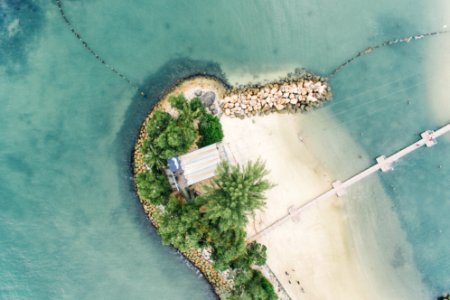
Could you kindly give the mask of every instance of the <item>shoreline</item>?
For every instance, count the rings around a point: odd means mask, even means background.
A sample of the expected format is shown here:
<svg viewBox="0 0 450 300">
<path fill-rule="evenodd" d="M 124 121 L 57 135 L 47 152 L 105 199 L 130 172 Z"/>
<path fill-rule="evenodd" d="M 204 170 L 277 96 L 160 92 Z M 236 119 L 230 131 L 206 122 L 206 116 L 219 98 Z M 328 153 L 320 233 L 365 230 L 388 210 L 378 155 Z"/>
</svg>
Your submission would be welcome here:
<svg viewBox="0 0 450 300">
<path fill-rule="evenodd" d="M 418 299 L 424 299 L 430 296 L 423 288 L 420 276 L 412 263 L 412 254 L 405 234 L 402 230 L 399 220 L 391 208 L 390 200 L 379 178 L 375 176 L 358 185 L 353 186 L 346 198 L 336 199 L 342 208 L 342 217 L 345 224 L 344 230 L 348 236 L 348 247 L 354 271 L 349 278 L 366 284 L 361 298 L 371 299 L 377 296 L 388 299 L 416 299 L 419 295 L 423 295 Z M 351 170 L 358 170 L 366 168 L 373 161 L 341 125 L 332 126 L 338 122 L 326 108 L 313 116 L 308 116 L 302 123 L 301 127 L 308 128 L 316 126 L 316 130 L 305 130 L 305 140 L 309 141 L 311 148 L 331 174 L 344 174 Z M 355 157 L 354 164 L 350 169 L 344 165 L 348 162 L 348 156 Z M 334 146 L 332 154 L 323 147 L 324 141 Z M 321 137 L 315 138 L 314 134 L 317 130 L 321 132 Z M 326 129 L 333 126 L 333 130 Z"/>
<path fill-rule="evenodd" d="M 215 76 L 211 76 L 203 74 L 199 75 L 192 75 L 178 80 L 170 87 L 164 90 L 161 94 L 162 96 L 157 100 L 144 120 L 139 130 L 133 150 L 132 157 L 132 167 L 133 179 L 145 169 L 140 148 L 146 137 L 146 133 L 145 129 L 148 122 L 155 110 L 168 107 L 168 100 L 171 95 L 177 95 L 181 93 L 194 95 L 197 89 L 205 89 L 214 91 L 220 100 L 226 96 L 230 95 L 234 92 L 245 91 L 257 88 L 263 88 L 268 84 L 283 84 L 288 82 L 292 82 L 301 78 L 307 80 L 311 79 L 322 84 L 327 80 L 303 71 L 301 74 L 291 73 L 283 80 L 267 82 L 242 86 L 233 88 L 224 80 Z M 210 261 L 203 257 L 200 251 L 194 251 L 182 252 L 174 247 L 181 255 L 201 273 L 211 286 L 217 297 L 225 293 L 229 290 L 226 282 L 219 272 L 216 271 Z M 159 226 L 155 220 L 154 215 L 158 210 L 158 206 L 144 202 L 138 194 L 136 185 L 134 180 L 134 189 L 144 211 L 152 224 L 158 230 Z M 272 275 L 276 280 L 270 279 L 271 282 L 280 293 L 284 288 L 280 283 L 272 271 Z M 328 100 L 332 93 L 327 93 L 328 98 L 316 100 L 310 104 L 308 101 L 306 106 L 316 107 L 322 102 Z M 287 299 L 290 297 L 284 294 L 281 299 Z M 260 111 L 260 116 L 264 113 Z M 274 112 L 279 111 L 274 109 Z"/>
<path fill-rule="evenodd" d="M 296 222 L 289 221 L 257 240 L 268 246 L 268 259 L 267 263 L 292 299 L 326 299 L 331 296 L 328 291 L 334 293 L 340 290 L 339 295 L 343 293 L 357 297 L 363 293 L 345 284 L 350 281 L 353 268 L 348 250 L 350 240 L 341 206 L 336 199 L 319 204 L 319 209 L 310 210 Z M 231 149 L 240 160 L 251 160 L 256 154 L 266 161 L 270 180 L 278 185 L 267 193 L 267 201 L 265 209 L 256 213 L 254 219 L 247 228 L 247 232 L 250 236 L 285 213 L 290 206 L 304 202 L 329 188 L 332 181 L 332 177 L 310 149 L 308 137 L 301 138 L 302 127 L 300 121 L 305 115 L 283 115 L 275 114 L 273 115 L 242 120 L 230 119 L 223 120 L 225 138 L 233 136 L 234 141 L 242 141 L 239 145 L 228 139 L 229 144 L 236 145 Z M 349 280 L 331 280 L 326 273 L 338 275 Z M 246 135 L 248 138 L 242 142 Z"/>
<path fill-rule="evenodd" d="M 353 187 L 348 198 L 333 197 L 306 210 L 299 219 L 286 222 L 256 240 L 268 246 L 268 264 L 293 299 L 376 299 L 380 293 L 390 299 L 407 299 L 408 295 L 427 295 L 426 291 L 421 290 L 420 278 L 409 262 L 411 255 L 405 236 L 401 231 L 396 217 L 389 209 L 389 202 L 378 179 L 372 177 L 370 187 L 365 184 Z M 269 179 L 277 185 L 267 193 L 266 209 L 255 213 L 255 221 L 247 227 L 247 233 L 255 233 L 286 213 L 290 206 L 301 204 L 329 189 L 333 180 L 336 169 L 342 169 L 346 154 L 356 157 L 364 152 L 325 108 L 312 114 L 257 116 L 251 119 L 240 120 L 227 118 L 222 121 L 224 127 L 225 141 L 234 146 L 232 150 L 239 160 L 250 160 L 258 156 L 266 160 L 267 167 L 270 172 Z M 380 227 L 382 231 L 393 230 L 391 237 L 398 243 L 384 245 L 384 251 L 376 242 L 380 242 L 376 228 L 368 227 L 375 220 L 382 220 L 385 213 L 385 226 Z M 372 161 L 366 155 L 362 155 L 354 167 L 364 169 Z M 401 253 L 404 265 L 391 266 L 392 259 L 396 259 Z M 327 125 L 334 128 L 323 135 L 316 135 L 318 127 L 322 133 Z M 364 239 L 364 227 L 374 237 L 372 241 Z M 375 203 L 366 203 L 375 196 L 380 200 Z M 335 154 L 329 155 L 330 147 L 334 150 Z M 373 212 L 373 205 L 380 206 Z"/>
<path fill-rule="evenodd" d="M 405 281 L 391 286 L 383 279 L 381 270 L 393 273 L 387 276 L 397 282 L 396 275 L 389 270 L 387 258 L 379 251 L 365 251 L 366 244 L 360 235 L 359 223 L 364 216 L 354 216 L 358 212 L 348 200 L 335 197 L 306 212 L 300 221 L 288 222 L 273 234 L 269 234 L 257 240 L 267 246 L 267 261 L 266 266 L 273 274 L 264 273 L 276 289 L 280 299 L 321 299 L 333 296 L 336 299 L 347 299 L 364 296 L 371 300 L 382 285 L 388 295 L 404 295 L 409 294 L 405 288 L 409 286 Z M 280 215 L 285 213 L 289 206 L 306 201 L 329 188 L 337 165 L 327 159 L 337 159 L 343 145 L 332 145 L 338 153 L 328 157 L 322 143 L 327 134 L 316 137 L 314 128 L 335 124 L 338 128 L 338 136 L 351 145 L 352 151 L 363 153 L 345 130 L 338 125 L 327 108 L 313 114 L 289 114 L 290 110 L 269 114 L 246 115 L 242 118 L 224 115 L 221 119 L 225 137 L 223 142 L 230 144 L 233 155 L 238 157 L 237 161 L 241 163 L 261 157 L 266 160 L 270 178 L 277 186 L 267 192 L 267 202 L 264 210 L 256 212 L 254 219 L 249 221 L 246 231 L 249 236 Z M 222 85 L 222 81 L 212 76 L 191 76 L 187 79 L 182 79 L 168 89 L 151 109 L 141 126 L 132 157 L 134 177 L 144 165 L 139 156 L 139 145 L 145 137 L 145 126 L 155 110 L 167 106 L 169 96 L 184 93 L 188 99 L 195 95 L 196 91 L 204 89 L 214 91 L 219 99 L 229 94 L 234 89 Z M 200 272 L 210 285 L 216 296 L 220 298 L 226 292 L 225 283 L 219 272 L 215 271 L 211 262 L 197 252 L 184 253 L 175 248 L 190 264 Z M 159 228 L 152 216 L 158 208 L 154 205 L 144 203 L 138 196 L 143 208 L 154 227 Z M 371 159 L 363 155 L 357 165 L 365 166 Z M 374 179 L 376 190 L 382 189 L 378 180 Z M 372 271 L 375 260 L 381 265 Z M 298 231 L 297 238 L 291 235 Z M 400 287 L 399 291 L 395 292 L 395 286 Z M 249 88 L 258 86 L 248 84 Z M 371 210 L 370 204 L 365 210 Z M 359 191 L 365 188 L 354 188 Z M 374 255 L 372 260 L 369 252 Z M 295 187 L 289 191 L 289 186 Z"/>
<path fill-rule="evenodd" d="M 231 87 L 227 82 L 216 76 L 204 74 L 194 74 L 178 80 L 171 86 L 161 92 L 162 96 L 156 100 L 141 125 L 138 132 L 131 155 L 131 164 L 133 179 L 133 185 L 136 196 L 139 200 L 143 209 L 149 220 L 158 233 L 159 224 L 155 220 L 154 215 L 158 209 L 158 206 L 150 203 L 145 203 L 144 201 L 139 195 L 135 180 L 136 176 L 143 171 L 144 165 L 140 148 L 145 138 L 146 132 L 145 128 L 154 112 L 158 109 L 168 104 L 168 100 L 170 96 L 176 94 L 183 85 L 188 85 L 197 80 L 208 80 L 213 82 L 224 89 Z M 195 251 L 183 252 L 173 246 L 169 246 L 174 249 L 206 279 L 215 295 L 219 299 L 221 293 L 226 292 L 225 284 L 221 284 L 218 273 L 213 267 L 210 261 L 206 260 L 199 251 Z"/>
</svg>

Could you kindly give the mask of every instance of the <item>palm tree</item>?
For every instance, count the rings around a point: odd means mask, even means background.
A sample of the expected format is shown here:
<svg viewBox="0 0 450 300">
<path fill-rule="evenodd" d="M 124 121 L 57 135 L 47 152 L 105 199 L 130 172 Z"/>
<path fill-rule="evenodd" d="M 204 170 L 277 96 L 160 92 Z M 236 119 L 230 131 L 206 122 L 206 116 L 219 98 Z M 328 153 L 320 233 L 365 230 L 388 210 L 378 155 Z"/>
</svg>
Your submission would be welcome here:
<svg viewBox="0 0 450 300">
<path fill-rule="evenodd" d="M 142 152 L 144 153 L 144 161 L 148 168 L 152 170 L 159 169 L 157 170 L 161 170 L 165 167 L 166 163 L 166 160 L 162 154 L 162 153 L 151 141 L 147 140 L 146 140 L 142 148 Z"/>
<path fill-rule="evenodd" d="M 208 189 L 207 195 L 208 199 L 207 207 L 205 216 L 212 221 L 216 223 L 220 230 L 223 231 L 236 226 L 241 226 L 245 225 L 247 221 L 246 214 L 251 213 L 256 209 L 262 208 L 265 203 L 264 192 L 273 186 L 265 177 L 268 173 L 263 162 L 259 160 L 255 162 L 250 162 L 242 168 L 240 165 L 232 166 L 226 162 L 219 164 L 217 171 L 217 178 L 214 180 L 212 188 Z"/>
<path fill-rule="evenodd" d="M 164 211 L 160 212 L 158 216 L 158 220 L 160 224 L 159 234 L 161 235 L 164 244 L 173 245 L 182 251 L 186 251 L 190 249 L 195 249 L 199 248 L 204 234 L 198 209 L 193 202 L 182 204 L 179 200 L 174 197 L 170 197 L 169 201 L 165 207 Z"/>
<path fill-rule="evenodd" d="M 190 105 L 190 104 L 185 97 L 181 94 L 177 96 L 172 96 L 169 100 L 171 105 L 177 109 L 179 113 L 179 116 L 177 120 L 180 124 L 185 124 L 189 125 L 193 124 L 194 120 L 200 117 L 204 110 L 200 109 L 203 108 L 196 105 Z"/>
<path fill-rule="evenodd" d="M 171 192 L 171 187 L 166 176 L 159 172 L 145 171 L 136 176 L 136 184 L 138 191 L 139 195 L 144 199 L 149 201 L 154 204 L 165 204 Z"/>
</svg>

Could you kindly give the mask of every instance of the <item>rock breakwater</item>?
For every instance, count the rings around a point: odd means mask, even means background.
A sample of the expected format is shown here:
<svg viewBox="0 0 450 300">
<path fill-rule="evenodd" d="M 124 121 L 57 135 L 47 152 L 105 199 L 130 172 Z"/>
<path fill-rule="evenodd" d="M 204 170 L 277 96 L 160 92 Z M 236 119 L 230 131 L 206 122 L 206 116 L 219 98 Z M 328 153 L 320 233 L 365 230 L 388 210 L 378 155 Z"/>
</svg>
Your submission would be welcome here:
<svg viewBox="0 0 450 300">
<path fill-rule="evenodd" d="M 279 82 L 274 82 L 261 85 L 253 85 L 230 89 L 220 101 L 219 104 L 223 113 L 227 116 L 241 118 L 274 112 L 291 111 L 295 111 L 299 110 L 304 111 L 320 106 L 322 102 L 331 99 L 331 91 L 326 78 L 309 74 L 305 74 L 295 78 L 288 78 Z"/>
</svg>

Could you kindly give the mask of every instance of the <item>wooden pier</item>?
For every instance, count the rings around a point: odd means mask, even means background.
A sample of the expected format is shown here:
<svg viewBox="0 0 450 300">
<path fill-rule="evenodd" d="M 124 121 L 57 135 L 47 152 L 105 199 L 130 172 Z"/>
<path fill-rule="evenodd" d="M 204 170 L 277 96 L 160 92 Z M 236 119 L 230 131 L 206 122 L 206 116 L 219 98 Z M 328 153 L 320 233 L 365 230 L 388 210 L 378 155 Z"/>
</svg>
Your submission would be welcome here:
<svg viewBox="0 0 450 300">
<path fill-rule="evenodd" d="M 428 130 L 421 134 L 421 139 L 414 143 L 404 148 L 388 157 L 380 156 L 376 159 L 376 164 L 375 164 L 343 182 L 339 181 L 333 182 L 331 189 L 299 206 L 295 207 L 288 207 L 288 213 L 278 219 L 249 238 L 247 242 L 254 241 L 290 218 L 298 218 L 299 213 L 311 205 L 335 195 L 339 197 L 346 194 L 346 189 L 352 185 L 380 170 L 383 172 L 392 171 L 394 162 L 425 145 L 427 147 L 432 147 L 437 143 L 436 139 L 450 131 L 450 123 L 434 131 Z"/>
</svg>

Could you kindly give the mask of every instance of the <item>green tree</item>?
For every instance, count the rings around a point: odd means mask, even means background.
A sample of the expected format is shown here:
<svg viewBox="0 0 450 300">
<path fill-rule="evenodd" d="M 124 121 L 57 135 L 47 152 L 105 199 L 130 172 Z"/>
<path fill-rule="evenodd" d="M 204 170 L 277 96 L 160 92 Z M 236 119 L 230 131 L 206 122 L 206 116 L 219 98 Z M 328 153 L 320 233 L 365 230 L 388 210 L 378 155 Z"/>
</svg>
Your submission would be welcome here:
<svg viewBox="0 0 450 300">
<path fill-rule="evenodd" d="M 181 126 L 174 122 L 171 122 L 166 129 L 154 142 L 157 147 L 161 152 L 161 156 L 167 159 L 176 155 L 182 154 L 187 152 L 189 148 L 194 142 L 197 136 L 196 130 L 194 129 L 192 123 L 189 127 L 188 125 Z"/>
<path fill-rule="evenodd" d="M 266 246 L 255 241 L 253 241 L 253 242 L 247 245 L 247 256 L 249 257 L 249 261 L 251 265 L 254 264 L 261 266 L 265 264 L 267 259 L 267 255 L 266 250 L 267 252 L 267 248 Z"/>
<path fill-rule="evenodd" d="M 207 146 L 218 142 L 222 141 L 224 136 L 221 124 L 219 118 L 210 114 L 205 114 L 200 118 L 199 129 L 199 133 L 202 138 L 201 139 L 199 145 L 201 147 Z"/>
<path fill-rule="evenodd" d="M 217 174 L 216 178 L 213 182 L 212 188 L 209 188 L 206 195 L 209 200 L 207 204 L 206 217 L 217 226 L 220 231 L 225 231 L 236 226 L 240 227 L 244 227 L 247 221 L 246 214 L 251 213 L 256 209 L 260 209 L 265 203 L 265 198 L 264 193 L 273 185 L 264 177 L 269 173 L 265 170 L 265 166 L 262 161 L 258 160 L 255 162 L 250 162 L 242 168 L 240 165 L 232 166 L 226 162 L 220 164 L 217 169 Z"/>
<path fill-rule="evenodd" d="M 278 299 L 272 285 L 262 274 L 261 272 L 255 270 L 249 269 L 235 271 L 234 278 L 234 289 L 230 298 L 238 300 L 273 300 Z"/>
<path fill-rule="evenodd" d="M 245 253 L 234 260 L 230 264 L 231 268 L 236 269 L 248 269 L 252 267 L 252 265 L 258 265 L 260 266 L 265 264 L 267 256 L 266 251 L 266 246 L 258 243 L 254 241 L 246 246 L 246 250 Z"/>
<path fill-rule="evenodd" d="M 158 221 L 160 225 L 159 232 L 165 245 L 172 245 L 182 251 L 199 248 L 202 244 L 203 235 L 207 229 L 203 226 L 200 214 L 197 206 L 193 202 L 189 202 L 183 205 L 176 197 L 171 197 L 165 207 L 165 210 L 158 217 Z"/>
<path fill-rule="evenodd" d="M 195 104 L 191 105 L 184 96 L 181 94 L 177 96 L 171 96 L 169 99 L 171 106 L 177 109 L 179 113 L 179 116 L 177 120 L 180 126 L 185 125 L 189 125 L 193 124 L 194 120 L 200 117 L 204 111 L 203 105 L 200 107 L 194 103 Z"/>
<path fill-rule="evenodd" d="M 158 137 L 167 127 L 173 119 L 171 115 L 166 112 L 165 112 L 158 110 L 153 113 L 153 114 L 146 127 L 147 134 L 150 140 L 151 141 L 152 141 Z"/>
<path fill-rule="evenodd" d="M 136 178 L 136 184 L 138 192 L 141 198 L 149 201 L 154 204 L 165 204 L 171 192 L 171 188 L 166 176 L 160 172 L 155 170 L 156 171 L 146 171 L 139 174 Z"/>
<path fill-rule="evenodd" d="M 145 140 L 142 147 L 142 151 L 144 155 L 144 161 L 149 168 L 153 170 L 157 169 L 160 170 L 166 165 L 166 158 L 158 147 L 155 146 L 153 142 L 147 139 L 148 140 Z"/>
<path fill-rule="evenodd" d="M 199 97 L 194 97 L 196 98 L 191 99 L 189 103 L 190 103 L 190 108 L 193 112 L 194 111 L 201 113 L 198 115 L 202 116 L 207 113 L 205 108 Z"/>
<path fill-rule="evenodd" d="M 245 241 L 246 235 L 245 230 L 241 227 L 237 227 L 231 228 L 226 231 L 219 231 L 216 227 L 212 227 L 210 234 L 211 239 L 213 242 L 209 244 L 212 248 L 212 254 L 211 258 L 213 259 L 215 268 L 218 270 L 224 270 L 230 268 L 230 262 L 243 255 L 245 255 L 246 251 Z"/>
<path fill-rule="evenodd" d="M 238 166 L 232 166 L 226 162 L 219 165 L 216 178 L 213 182 L 213 185 L 209 187 L 204 195 L 205 203 L 200 207 L 204 213 L 203 217 L 210 228 L 207 241 L 213 250 L 212 255 L 216 268 L 220 270 L 227 268 L 235 264 L 235 267 L 246 268 L 255 263 L 259 263 L 265 259 L 265 248 L 256 244 L 251 244 L 247 248 L 245 242 L 245 226 L 247 222 L 246 214 L 260 208 L 264 205 L 264 192 L 273 185 L 264 178 L 267 174 L 263 162 L 259 161 L 249 163 L 243 167 Z"/>
<path fill-rule="evenodd" d="M 187 100 L 183 95 L 184 94 L 180 94 L 176 96 L 170 96 L 169 98 L 169 102 L 173 108 L 175 108 L 180 112 L 187 109 L 185 108 L 190 105 L 189 104 Z"/>
<path fill-rule="evenodd" d="M 176 108 L 179 112 L 179 117 L 175 120 L 168 112 L 157 111 L 153 114 L 146 127 L 148 138 L 144 143 L 142 150 L 144 155 L 144 159 L 147 165 L 151 168 L 163 168 L 166 163 L 166 159 L 181 154 L 186 153 L 197 138 L 197 132 L 194 126 L 194 121 L 201 113 L 201 108 L 196 104 L 191 106 L 184 97 L 181 95 L 176 97 L 171 97 L 169 100 L 172 106 Z"/>
</svg>

